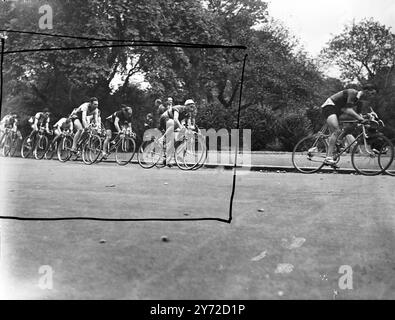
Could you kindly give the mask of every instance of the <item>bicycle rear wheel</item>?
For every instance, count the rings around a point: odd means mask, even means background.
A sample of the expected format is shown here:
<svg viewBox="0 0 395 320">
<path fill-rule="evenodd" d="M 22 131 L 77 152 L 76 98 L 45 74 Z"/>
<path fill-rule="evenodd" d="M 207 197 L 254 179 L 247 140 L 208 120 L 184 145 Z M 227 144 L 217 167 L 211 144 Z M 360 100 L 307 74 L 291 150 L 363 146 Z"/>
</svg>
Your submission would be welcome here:
<svg viewBox="0 0 395 320">
<path fill-rule="evenodd" d="M 378 175 L 382 173 L 389 168 L 393 161 L 394 155 L 394 149 L 392 144 L 389 139 L 382 135 L 370 137 L 366 142 L 366 146 L 363 139 L 359 141 L 352 151 L 351 158 L 352 164 L 356 171 L 362 175 L 371 176 Z"/>
<path fill-rule="evenodd" d="M 71 150 L 73 142 L 73 140 L 70 136 L 66 136 L 62 138 L 58 144 L 57 151 L 57 156 L 59 161 L 64 162 L 68 161 L 71 158 L 72 154 Z"/>
<path fill-rule="evenodd" d="M 314 173 L 318 171 L 324 166 L 324 162 L 327 155 L 328 148 L 327 144 L 325 140 L 322 136 L 316 135 L 311 135 L 304 138 L 298 142 L 293 151 L 292 156 L 292 162 L 296 170 L 302 173 L 306 174 L 310 174 Z"/>
<path fill-rule="evenodd" d="M 125 165 L 129 163 L 133 158 L 135 153 L 136 148 L 134 139 L 133 139 L 129 137 L 125 137 L 118 142 L 116 149 L 115 156 L 116 162 L 120 165 Z"/>
<path fill-rule="evenodd" d="M 143 142 L 139 149 L 138 157 L 138 161 L 141 167 L 145 169 L 148 169 L 154 167 L 163 157 L 164 152 L 163 148 L 163 144 L 156 141 L 147 141 Z"/>
<path fill-rule="evenodd" d="M 22 143 L 21 150 L 21 156 L 24 158 L 28 158 L 33 152 L 33 141 L 31 138 L 29 142 L 29 137 L 25 137 Z"/>
</svg>

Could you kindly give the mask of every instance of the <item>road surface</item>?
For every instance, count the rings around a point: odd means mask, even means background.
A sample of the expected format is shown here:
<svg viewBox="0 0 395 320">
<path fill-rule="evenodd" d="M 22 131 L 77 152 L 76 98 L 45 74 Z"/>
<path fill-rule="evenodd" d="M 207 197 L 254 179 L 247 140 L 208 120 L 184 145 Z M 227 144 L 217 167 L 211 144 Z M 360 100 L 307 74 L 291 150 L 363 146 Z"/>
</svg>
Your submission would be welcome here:
<svg viewBox="0 0 395 320">
<path fill-rule="evenodd" d="M 395 200 L 394 196 L 395 178 L 388 176 L 367 177 L 355 175 L 326 174 L 304 175 L 296 173 L 256 172 L 241 172 L 237 177 L 231 224 L 215 221 L 96 221 L 82 220 L 60 221 L 20 221 L 0 219 L 1 245 L 0 294 L 2 298 L 23 299 L 304 299 L 395 299 L 395 293 Z M 121 167 L 111 163 L 87 166 L 77 162 L 62 163 L 42 160 L 0 158 L 0 216 L 33 218 L 82 217 L 148 219 L 152 218 L 177 219 L 211 218 L 228 219 L 233 171 L 220 169 L 203 169 L 193 172 L 184 172 L 176 168 L 169 168 L 145 170 L 136 165 Z"/>
</svg>

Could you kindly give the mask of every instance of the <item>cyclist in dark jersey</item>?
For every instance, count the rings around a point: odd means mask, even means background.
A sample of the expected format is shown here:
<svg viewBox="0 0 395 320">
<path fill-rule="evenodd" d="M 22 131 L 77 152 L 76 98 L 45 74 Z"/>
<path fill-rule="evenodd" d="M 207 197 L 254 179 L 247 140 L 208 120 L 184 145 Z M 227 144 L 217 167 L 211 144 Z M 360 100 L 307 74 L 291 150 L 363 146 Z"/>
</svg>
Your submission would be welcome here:
<svg viewBox="0 0 395 320">
<path fill-rule="evenodd" d="M 339 117 L 342 115 L 346 115 L 356 119 L 362 123 L 366 120 L 357 112 L 362 107 L 362 101 L 370 100 L 377 92 L 376 87 L 370 84 L 364 86 L 362 91 L 351 89 L 344 90 L 337 93 L 328 98 L 325 103 L 321 106 L 323 115 L 326 120 L 331 132 L 331 135 L 329 139 L 328 154 L 325 163 L 330 165 L 335 163 L 333 157 L 336 141 L 341 138 L 339 136 L 341 132 L 339 125 Z M 357 111 L 354 110 L 356 106 Z"/>
<path fill-rule="evenodd" d="M 121 110 L 113 113 L 113 114 L 106 118 L 104 125 L 106 130 L 106 137 L 103 144 L 102 154 L 104 158 L 108 156 L 107 152 L 108 148 L 108 144 L 112 136 L 112 132 L 120 133 L 122 131 L 122 127 L 127 126 L 132 131 L 132 126 L 131 124 L 133 111 L 132 108 L 126 105 L 121 105 Z"/>
<path fill-rule="evenodd" d="M 27 141 L 29 143 L 35 138 L 36 134 L 40 128 L 41 127 L 45 127 L 45 131 L 49 134 L 51 134 L 49 127 L 50 119 L 50 115 L 49 110 L 48 108 L 44 108 L 43 112 L 38 112 L 34 117 L 30 118 L 29 122 L 31 123 L 32 132 L 31 132 Z"/>
</svg>

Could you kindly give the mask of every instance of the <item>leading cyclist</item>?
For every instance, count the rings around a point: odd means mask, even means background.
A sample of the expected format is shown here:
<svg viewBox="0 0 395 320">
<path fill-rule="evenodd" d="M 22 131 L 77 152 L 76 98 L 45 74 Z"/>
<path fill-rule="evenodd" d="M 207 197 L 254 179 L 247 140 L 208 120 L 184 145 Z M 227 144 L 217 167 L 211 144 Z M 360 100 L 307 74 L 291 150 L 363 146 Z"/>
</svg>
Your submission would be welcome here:
<svg viewBox="0 0 395 320">
<path fill-rule="evenodd" d="M 366 84 L 360 92 L 354 89 L 347 89 L 339 92 L 329 97 L 321 107 L 322 109 L 322 113 L 328 124 L 331 134 L 329 139 L 328 154 L 325 160 L 325 164 L 332 165 L 336 163 L 333 158 L 336 142 L 337 141 L 342 139 L 344 137 L 340 137 L 341 131 L 339 124 L 339 117 L 342 115 L 349 116 L 363 123 L 363 122 L 367 121 L 357 112 L 362 106 L 362 101 L 368 101 L 377 94 L 377 88 L 371 84 Z M 355 107 L 358 110 L 354 110 Z M 347 135 L 347 132 L 343 133 Z"/>
</svg>

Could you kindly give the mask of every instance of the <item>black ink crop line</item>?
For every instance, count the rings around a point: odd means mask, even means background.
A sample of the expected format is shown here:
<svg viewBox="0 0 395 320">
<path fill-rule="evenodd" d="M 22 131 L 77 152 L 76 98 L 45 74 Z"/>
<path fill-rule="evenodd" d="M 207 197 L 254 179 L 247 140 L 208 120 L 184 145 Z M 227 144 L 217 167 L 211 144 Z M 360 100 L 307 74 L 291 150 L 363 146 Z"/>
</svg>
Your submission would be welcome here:
<svg viewBox="0 0 395 320">
<path fill-rule="evenodd" d="M 230 199 L 229 219 L 228 221 L 230 224 L 233 218 L 233 203 L 236 186 L 237 163 L 237 159 L 239 146 L 239 141 L 237 141 L 235 151 L 235 155 L 233 171 L 233 178 L 232 191 Z M 238 112 L 237 119 L 237 130 L 241 129 L 240 128 L 240 116 L 241 110 L 242 92 L 244 79 L 244 75 L 247 56 L 247 53 L 244 57 L 242 69 L 241 79 L 240 83 L 239 102 Z"/>
<path fill-rule="evenodd" d="M 25 53 L 29 52 L 52 51 L 64 51 L 75 50 L 90 49 L 101 48 L 124 47 L 148 47 L 157 46 L 159 45 L 147 44 L 127 44 L 123 45 L 94 45 L 90 46 L 70 47 L 60 47 L 46 48 L 32 49 L 28 49 L 14 50 L 6 51 L 2 54 L 6 54 Z M 192 47 L 188 46 L 172 45 L 168 44 L 170 45 L 161 45 L 161 47 L 175 47 L 192 48 Z M 208 48 L 214 49 L 217 48 L 221 49 L 224 47 L 214 45 Z M 240 48 L 232 48 L 235 49 L 242 49 Z M 200 48 L 206 48 L 204 47 L 199 47 Z M 193 47 L 193 48 L 197 48 L 197 47 Z"/>
<path fill-rule="evenodd" d="M 72 39 L 93 41 L 110 42 L 118 42 L 125 43 L 131 42 L 141 44 L 147 44 L 153 46 L 167 46 L 184 47 L 207 48 L 240 49 L 247 49 L 247 46 L 237 45 L 217 45 L 196 43 L 165 41 L 148 40 L 112 39 L 101 38 L 87 37 L 74 36 L 57 34 L 53 34 L 37 32 L 27 31 L 12 30 L 4 29 L 0 29 L 0 32 L 6 32 L 24 34 L 37 35 L 46 36 L 50 36 L 58 38 L 67 38 Z"/>
<path fill-rule="evenodd" d="M 177 218 L 170 219 L 162 218 L 138 218 L 134 219 L 122 218 L 108 218 L 86 217 L 61 217 L 45 218 L 43 217 L 31 218 L 15 216 L 0 216 L 0 220 L 7 220 L 30 221 L 57 221 L 78 220 L 101 221 L 115 222 L 120 221 L 126 222 L 141 221 L 169 221 L 167 222 L 176 221 L 217 221 L 225 223 L 230 223 L 228 219 L 214 218 L 191 218 L 187 219 Z"/>
<path fill-rule="evenodd" d="M 0 84 L 0 111 L 1 113 L 3 88 L 3 69 L 4 55 L 8 54 L 29 52 L 46 51 L 76 50 L 98 48 L 122 47 L 143 46 L 187 47 L 196 48 L 240 49 L 247 50 L 246 46 L 235 45 L 231 46 L 221 45 L 213 45 L 201 44 L 155 41 L 143 41 L 125 40 L 103 39 L 70 36 L 64 35 L 55 35 L 43 33 L 11 30 L 0 29 L 0 31 L 19 33 L 42 35 L 67 38 L 96 41 L 121 42 L 125 43 L 132 42 L 132 44 L 91 46 L 71 47 L 61 48 L 57 47 L 53 48 L 28 49 L 5 51 L 5 39 L 1 39 Z M 230 224 L 233 218 L 232 214 L 234 197 L 236 185 L 236 177 L 238 145 L 236 147 L 235 162 L 233 168 L 234 173 L 233 178 L 232 191 L 230 200 L 229 219 L 213 218 L 201 218 L 179 219 L 151 218 L 141 219 L 117 219 L 90 217 L 65 217 L 43 218 L 29 218 L 14 216 L 0 216 L 0 220 L 40 221 L 55 221 L 78 220 L 101 221 L 111 221 L 115 222 L 120 221 L 174 221 L 216 221 Z M 240 126 L 240 118 L 242 91 L 244 79 L 245 66 L 247 57 L 247 55 L 245 55 L 243 63 L 240 87 L 239 104 L 237 120 L 237 130 Z"/>
</svg>

